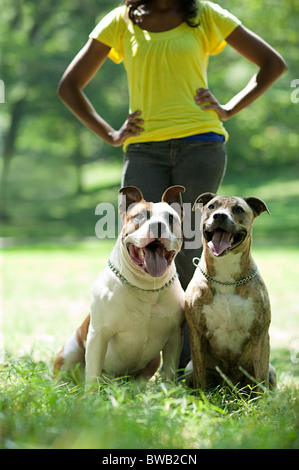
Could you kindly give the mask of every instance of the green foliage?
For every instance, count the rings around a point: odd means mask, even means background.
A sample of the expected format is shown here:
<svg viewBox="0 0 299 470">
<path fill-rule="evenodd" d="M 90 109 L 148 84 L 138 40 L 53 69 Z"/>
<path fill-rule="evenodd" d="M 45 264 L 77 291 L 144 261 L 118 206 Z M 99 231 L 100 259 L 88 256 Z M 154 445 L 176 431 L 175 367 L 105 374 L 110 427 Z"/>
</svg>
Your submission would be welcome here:
<svg viewBox="0 0 299 470">
<path fill-rule="evenodd" d="M 122 166 L 121 162 L 114 162 L 100 161 L 84 166 L 81 176 L 85 191 L 78 195 L 65 184 L 74 178 L 74 171 L 71 167 L 63 166 L 58 173 L 54 163 L 49 162 L 47 169 L 47 179 L 43 180 L 44 170 L 44 163 L 36 156 L 27 161 L 17 156 L 12 163 L 10 209 L 11 219 L 1 226 L 0 236 L 7 237 L 19 237 L 31 243 L 38 238 L 68 237 L 95 237 L 95 226 L 100 217 L 95 214 L 95 207 L 102 202 L 109 202 L 113 204 L 117 214 L 118 191 L 120 184 Z M 255 223 L 254 232 L 256 237 L 270 243 L 281 241 L 286 245 L 298 246 L 299 219 L 297 215 L 297 209 L 299 202 L 299 189 L 297 173 L 292 169 L 286 168 L 282 171 L 278 168 L 269 169 L 263 172 L 256 168 L 251 161 L 246 172 L 232 173 L 230 163 L 223 183 L 219 189 L 219 194 L 226 194 L 232 196 L 252 196 L 259 197 L 265 201 L 269 207 L 271 215 L 263 214 Z M 22 181 L 14 171 L 17 166 L 22 172 Z M 32 181 L 32 173 L 36 175 Z"/>
<path fill-rule="evenodd" d="M 21 205 L 33 194 L 26 188 L 29 170 L 31 187 L 45 186 L 46 190 L 42 197 L 51 206 L 53 194 L 58 198 L 64 195 L 82 194 L 87 190 L 84 179 L 87 166 L 96 173 L 101 173 L 101 161 L 105 159 L 121 161 L 122 150 L 108 146 L 79 123 L 59 100 L 56 93 L 58 82 L 68 64 L 88 39 L 88 34 L 100 18 L 119 3 L 105 0 L 89 0 L 87 4 L 77 0 L 71 2 L 63 1 L 3 0 L 0 21 L 0 47 L 2 51 L 0 66 L 0 78 L 5 82 L 5 103 L 0 105 L 0 112 L 2 167 L 1 189 L 2 201 L 1 214 L 7 221 L 13 217 L 13 201 Z M 286 61 L 289 69 L 268 92 L 248 108 L 226 123 L 230 136 L 228 147 L 230 172 L 247 173 L 257 169 L 260 174 L 264 174 L 272 167 L 297 169 L 298 138 L 298 103 L 291 102 L 291 81 L 297 78 L 297 59 L 299 2 L 286 0 L 249 1 L 245 4 L 236 0 L 224 0 L 219 3 L 240 18 L 245 25 L 260 35 L 282 54 Z M 100 114 L 115 127 L 119 127 L 127 116 L 128 98 L 125 73 L 122 65 L 118 66 L 107 60 L 100 72 L 86 88 L 86 93 Z M 209 69 L 209 85 L 221 103 L 227 101 L 245 85 L 256 68 L 227 46 L 220 55 L 211 58 Z M 19 192 L 13 184 L 17 179 Z M 34 198 L 39 199 L 34 192 Z"/>
<path fill-rule="evenodd" d="M 67 65 L 88 40 L 88 35 L 98 21 L 111 7 L 111 2 L 90 0 L 87 6 L 80 1 L 68 2 L 48 2 L 44 0 L 38 3 L 28 0 L 24 2 L 17 0 L 9 1 L 3 0 L 3 14 L 0 19 L 1 77 L 5 85 L 5 103 L 1 105 L 0 112 L 2 168 L 0 185 L 2 201 L 1 213 L 4 203 L 9 216 L 9 200 L 14 195 L 10 185 L 12 159 L 19 155 L 29 166 L 35 165 L 37 159 L 43 167 L 42 180 L 47 184 L 49 170 L 55 165 L 56 172 L 73 173 L 64 180 L 62 192 L 82 192 L 81 170 L 83 165 L 103 158 L 119 156 L 121 151 L 109 147 L 79 124 L 59 100 L 56 92 L 59 81 Z M 112 62 L 108 61 L 102 71 L 100 84 L 97 77 L 87 88 L 87 93 L 91 98 L 95 106 L 112 125 L 121 125 L 127 112 L 127 88 L 124 80 L 122 67 L 119 67 L 120 73 L 116 74 Z M 22 185 L 22 170 L 17 165 L 14 172 Z M 113 99 L 118 89 L 118 100 Z M 100 93 L 98 89 L 104 89 L 105 93 Z"/>
<path fill-rule="evenodd" d="M 224 124 L 230 135 L 228 150 L 231 170 L 247 172 L 252 167 L 256 167 L 261 174 L 274 166 L 283 169 L 297 164 L 299 142 L 298 129 L 298 117 L 299 103 L 291 102 L 291 81 L 297 78 L 298 72 L 296 61 L 298 42 L 298 32 L 299 4 L 298 0 L 291 2 L 287 0 L 269 0 L 261 2 L 257 0 L 244 3 L 237 0 L 224 0 L 219 3 L 238 17 L 242 21 L 243 25 L 255 32 L 272 45 L 284 58 L 289 70 L 260 98 L 248 108 Z M 220 55 L 213 57 L 210 63 L 210 86 L 221 103 L 229 99 L 248 82 L 256 69 L 227 46 Z"/>
</svg>

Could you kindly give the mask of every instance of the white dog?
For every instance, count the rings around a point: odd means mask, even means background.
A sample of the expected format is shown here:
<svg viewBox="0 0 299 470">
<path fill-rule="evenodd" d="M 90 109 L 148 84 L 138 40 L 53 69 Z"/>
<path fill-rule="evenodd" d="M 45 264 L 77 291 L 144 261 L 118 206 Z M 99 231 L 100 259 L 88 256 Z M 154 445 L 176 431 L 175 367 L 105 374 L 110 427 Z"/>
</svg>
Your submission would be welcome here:
<svg viewBox="0 0 299 470">
<path fill-rule="evenodd" d="M 159 367 L 161 350 L 163 362 L 162 377 L 169 379 L 174 379 L 181 349 L 182 335 L 181 329 L 184 318 L 184 294 L 177 276 L 174 260 L 182 245 L 182 205 L 175 202 L 186 188 L 179 186 L 170 187 L 164 192 L 161 202 L 157 203 L 146 202 L 140 190 L 133 186 L 121 188 L 122 197 L 119 209 L 123 223 L 123 228 L 106 266 L 92 288 L 91 313 L 67 342 L 58 355 L 54 364 L 54 373 L 60 370 L 69 371 L 78 364 L 86 366 L 86 383 L 90 384 L 103 374 L 113 377 L 128 375 L 141 376 L 145 379 L 149 379 Z"/>
</svg>

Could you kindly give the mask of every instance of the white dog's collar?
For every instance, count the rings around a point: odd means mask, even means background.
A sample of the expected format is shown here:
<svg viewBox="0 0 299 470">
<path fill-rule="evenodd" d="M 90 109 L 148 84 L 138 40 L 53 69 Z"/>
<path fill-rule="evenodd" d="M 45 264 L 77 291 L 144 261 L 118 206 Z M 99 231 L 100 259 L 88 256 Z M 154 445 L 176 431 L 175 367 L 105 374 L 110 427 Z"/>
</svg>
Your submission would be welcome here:
<svg viewBox="0 0 299 470">
<path fill-rule="evenodd" d="M 125 284 L 135 289 L 147 292 L 158 292 L 163 290 L 170 286 L 175 280 L 177 276 L 177 273 L 165 284 L 161 287 L 156 289 L 146 289 L 136 286 L 135 285 L 130 283 L 118 270 L 109 259 L 108 261 L 108 265 L 109 267 L 116 276 Z"/>
</svg>

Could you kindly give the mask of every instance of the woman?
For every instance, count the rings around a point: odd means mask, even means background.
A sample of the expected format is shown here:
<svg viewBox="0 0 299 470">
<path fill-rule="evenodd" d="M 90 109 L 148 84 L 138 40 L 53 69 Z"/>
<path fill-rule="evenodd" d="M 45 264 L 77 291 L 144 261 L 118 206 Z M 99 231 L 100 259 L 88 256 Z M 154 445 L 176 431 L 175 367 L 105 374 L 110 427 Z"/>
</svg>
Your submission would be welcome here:
<svg viewBox="0 0 299 470">
<path fill-rule="evenodd" d="M 147 200 L 157 201 L 168 186 L 175 184 L 183 185 L 187 188 L 183 201 L 192 204 L 199 194 L 207 191 L 216 192 L 224 175 L 226 163 L 225 142 L 228 136 L 222 122 L 229 119 L 264 93 L 287 67 L 281 56 L 259 37 L 244 27 L 238 19 L 214 3 L 191 0 L 126 0 L 123 5 L 110 12 L 93 30 L 87 43 L 70 64 L 62 78 L 59 87 L 59 96 L 77 117 L 101 138 L 115 147 L 123 145 L 125 153 L 122 185 L 134 185 L 140 188 Z M 96 111 L 83 92 L 84 88 L 101 67 L 108 56 L 117 63 L 124 61 L 128 79 L 130 98 L 130 114 L 124 124 L 117 130 L 111 127 Z M 221 51 L 226 43 L 258 67 L 258 71 L 245 88 L 223 106 L 208 89 L 207 76 L 208 57 Z M 198 254 L 198 246 L 196 250 L 186 248 L 177 259 L 177 266 L 183 288 L 187 285 L 193 273 L 192 257 Z"/>
</svg>

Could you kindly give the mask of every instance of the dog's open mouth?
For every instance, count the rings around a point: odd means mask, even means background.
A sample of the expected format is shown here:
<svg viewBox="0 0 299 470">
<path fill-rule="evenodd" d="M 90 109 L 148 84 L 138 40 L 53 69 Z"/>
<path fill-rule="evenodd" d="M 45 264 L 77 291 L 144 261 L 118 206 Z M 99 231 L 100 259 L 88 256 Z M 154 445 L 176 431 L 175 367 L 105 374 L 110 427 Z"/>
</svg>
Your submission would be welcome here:
<svg viewBox="0 0 299 470">
<path fill-rule="evenodd" d="M 132 262 L 142 268 L 145 272 L 149 273 L 153 277 L 158 277 L 162 276 L 167 268 L 171 263 L 175 255 L 175 251 L 167 251 L 163 243 L 158 240 L 156 240 L 141 248 L 133 245 L 127 246 L 130 257 Z"/>
<path fill-rule="evenodd" d="M 228 232 L 221 228 L 218 228 L 212 231 L 205 231 L 204 235 L 208 243 L 209 248 L 213 255 L 218 256 L 225 254 L 235 248 L 242 243 L 245 238 L 247 234 L 244 230 L 236 233 L 232 233 Z"/>
</svg>

